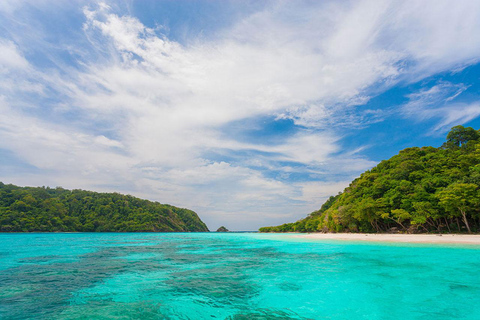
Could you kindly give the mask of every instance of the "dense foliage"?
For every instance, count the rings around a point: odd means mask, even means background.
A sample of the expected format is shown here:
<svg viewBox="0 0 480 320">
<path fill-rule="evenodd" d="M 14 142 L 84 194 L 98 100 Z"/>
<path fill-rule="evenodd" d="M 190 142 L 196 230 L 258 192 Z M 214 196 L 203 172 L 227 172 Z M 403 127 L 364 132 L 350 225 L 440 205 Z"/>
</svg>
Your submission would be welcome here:
<svg viewBox="0 0 480 320">
<path fill-rule="evenodd" d="M 456 126 L 450 132 L 445 143 L 439 148 L 429 147 L 405 149 L 390 159 L 382 162 L 356 179 L 341 193 L 327 201 L 320 210 L 312 213 L 306 218 L 293 223 L 289 223 L 278 226 L 261 228 L 260 232 L 433 232 L 480 232 L 480 133 L 472 128 Z"/>
<path fill-rule="evenodd" d="M 207 227 L 193 211 L 116 193 L 102 193 L 80 190 L 68 190 L 61 188 L 37 187 L 19 187 L 12 185 L 6 185 L 0 182 L 0 231 L 7 232 L 31 232 L 35 231 L 48 232 L 71 232 L 75 231 L 90 232 L 169 232 L 192 231 L 208 231 Z"/>
</svg>

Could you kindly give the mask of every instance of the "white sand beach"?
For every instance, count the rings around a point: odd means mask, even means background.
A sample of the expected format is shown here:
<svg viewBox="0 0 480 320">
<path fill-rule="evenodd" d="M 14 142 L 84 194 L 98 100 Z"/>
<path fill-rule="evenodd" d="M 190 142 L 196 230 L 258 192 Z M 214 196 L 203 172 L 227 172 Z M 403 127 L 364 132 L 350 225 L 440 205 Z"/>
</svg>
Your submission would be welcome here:
<svg viewBox="0 0 480 320">
<path fill-rule="evenodd" d="M 353 233 L 312 233 L 310 234 L 301 234 L 297 236 L 299 237 L 308 239 L 331 240 L 364 241 L 398 242 L 407 243 L 434 243 L 457 244 L 476 244 L 480 245 L 480 235 L 478 234 L 473 235 L 465 234 L 441 234 L 443 235 L 435 234 L 375 234 Z"/>
</svg>

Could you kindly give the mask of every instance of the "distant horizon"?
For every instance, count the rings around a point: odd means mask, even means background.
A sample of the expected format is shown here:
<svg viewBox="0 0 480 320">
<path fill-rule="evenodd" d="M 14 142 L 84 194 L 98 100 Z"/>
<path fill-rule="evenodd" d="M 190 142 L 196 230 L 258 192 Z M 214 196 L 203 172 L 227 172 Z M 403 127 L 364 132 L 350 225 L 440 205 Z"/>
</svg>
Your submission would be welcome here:
<svg viewBox="0 0 480 320">
<path fill-rule="evenodd" d="M 44 186 L 105 192 L 116 192 L 192 210 L 212 229 L 224 226 L 231 230 L 252 230 L 299 220 L 320 207 L 325 200 L 341 191 L 360 174 L 408 147 L 441 146 L 450 127 L 458 125 L 480 128 L 480 42 L 475 40 L 480 32 L 480 1 L 387 1 L 379 3 L 367 1 L 261 1 L 94 1 L 26 1 L 5 0 L 0 6 L 0 181 L 20 186 Z"/>
</svg>

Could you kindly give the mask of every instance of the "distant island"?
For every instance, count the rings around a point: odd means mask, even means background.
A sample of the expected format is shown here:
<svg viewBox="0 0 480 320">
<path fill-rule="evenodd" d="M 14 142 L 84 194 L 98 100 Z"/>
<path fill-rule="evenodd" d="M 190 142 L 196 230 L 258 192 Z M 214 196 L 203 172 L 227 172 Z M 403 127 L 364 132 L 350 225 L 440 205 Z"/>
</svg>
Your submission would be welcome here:
<svg viewBox="0 0 480 320">
<path fill-rule="evenodd" d="M 329 198 L 318 211 L 311 213 L 308 217 L 293 223 L 288 223 L 278 226 L 260 228 L 259 232 L 333 232 L 394 233 L 398 232 L 407 233 L 463 233 L 480 232 L 480 132 L 470 127 L 456 126 L 448 133 L 446 142 L 440 147 L 407 148 L 391 158 L 382 162 L 353 181 L 343 192 Z"/>
<path fill-rule="evenodd" d="M 193 211 L 117 193 L 102 193 L 80 190 L 67 190 L 59 187 L 55 188 L 43 187 L 20 187 L 0 182 L 0 231 L 5 232 L 205 232 L 209 231 L 207 227 Z"/>
<path fill-rule="evenodd" d="M 222 226 L 218 228 L 216 232 L 229 232 L 229 231 L 226 227 Z"/>
</svg>

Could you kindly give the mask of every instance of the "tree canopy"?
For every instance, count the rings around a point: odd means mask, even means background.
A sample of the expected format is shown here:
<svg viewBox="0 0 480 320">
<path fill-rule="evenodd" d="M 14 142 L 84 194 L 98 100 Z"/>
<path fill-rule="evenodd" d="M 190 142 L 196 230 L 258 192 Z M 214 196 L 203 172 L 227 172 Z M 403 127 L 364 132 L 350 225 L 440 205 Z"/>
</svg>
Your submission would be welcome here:
<svg viewBox="0 0 480 320">
<path fill-rule="evenodd" d="M 470 127 L 466 128 L 460 125 L 453 127 L 447 136 L 447 143 L 458 147 L 472 140 L 478 140 L 479 136 L 479 133 L 474 129 Z"/>
<path fill-rule="evenodd" d="M 329 199 L 320 210 L 312 213 L 306 218 L 293 223 L 289 223 L 278 226 L 260 228 L 261 232 L 392 232 L 480 232 L 480 133 L 473 128 L 460 126 L 454 126 L 447 136 L 447 141 L 440 148 L 428 147 L 407 148 L 388 160 L 383 161 L 357 178 L 341 193 Z"/>
<path fill-rule="evenodd" d="M 0 182 L 0 231 L 7 232 L 72 232 L 76 231 L 91 232 L 173 232 L 209 231 L 207 227 L 193 211 L 117 193 L 102 193 L 80 190 L 67 190 L 59 187 L 55 188 L 43 187 L 18 187 L 11 184 L 7 185 Z"/>
</svg>

